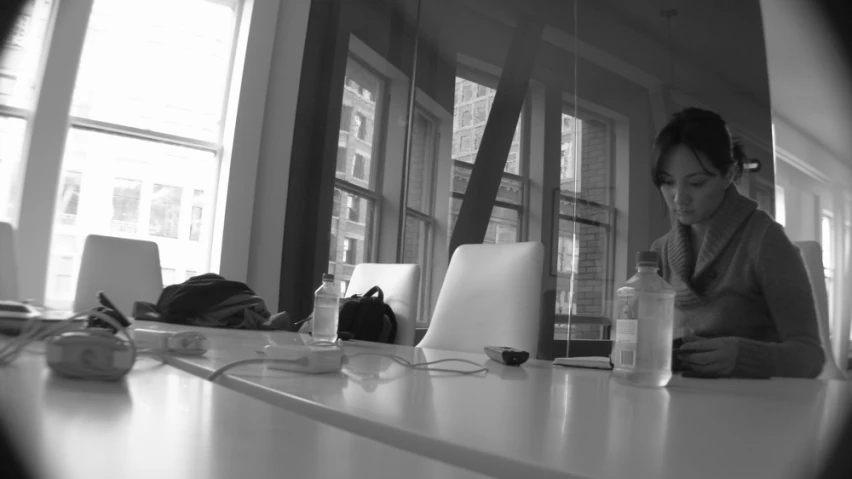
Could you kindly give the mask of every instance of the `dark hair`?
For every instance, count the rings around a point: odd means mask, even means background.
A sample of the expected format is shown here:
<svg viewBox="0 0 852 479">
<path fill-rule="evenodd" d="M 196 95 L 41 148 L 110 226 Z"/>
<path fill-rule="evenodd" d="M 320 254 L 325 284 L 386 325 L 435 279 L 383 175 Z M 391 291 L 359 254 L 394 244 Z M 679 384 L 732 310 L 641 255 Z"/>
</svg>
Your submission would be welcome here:
<svg viewBox="0 0 852 479">
<path fill-rule="evenodd" d="M 738 180 L 742 174 L 746 158 L 745 150 L 740 141 L 732 136 L 723 118 L 715 112 L 694 107 L 688 107 L 674 114 L 669 122 L 657 136 L 653 146 L 652 163 L 652 181 L 657 188 L 661 186 L 660 165 L 662 160 L 671 148 L 677 145 L 686 145 L 699 159 L 699 153 L 704 154 L 713 167 L 725 176 L 733 170 L 733 181 Z M 698 163 L 709 173 L 700 158 Z"/>
</svg>

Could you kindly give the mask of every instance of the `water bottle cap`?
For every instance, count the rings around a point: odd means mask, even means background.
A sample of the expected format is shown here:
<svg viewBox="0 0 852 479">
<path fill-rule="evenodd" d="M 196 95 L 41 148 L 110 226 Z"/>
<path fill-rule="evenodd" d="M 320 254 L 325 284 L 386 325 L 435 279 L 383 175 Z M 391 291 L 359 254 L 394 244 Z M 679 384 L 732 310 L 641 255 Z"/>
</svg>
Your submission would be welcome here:
<svg viewBox="0 0 852 479">
<path fill-rule="evenodd" d="M 334 275 L 332 274 L 326 273 L 322 275 L 322 281 L 325 282 L 333 282 L 334 280 Z"/>
<path fill-rule="evenodd" d="M 636 256 L 636 261 L 637 265 L 647 265 L 658 266 L 659 260 L 659 256 L 657 252 L 651 251 L 639 251 Z"/>
</svg>

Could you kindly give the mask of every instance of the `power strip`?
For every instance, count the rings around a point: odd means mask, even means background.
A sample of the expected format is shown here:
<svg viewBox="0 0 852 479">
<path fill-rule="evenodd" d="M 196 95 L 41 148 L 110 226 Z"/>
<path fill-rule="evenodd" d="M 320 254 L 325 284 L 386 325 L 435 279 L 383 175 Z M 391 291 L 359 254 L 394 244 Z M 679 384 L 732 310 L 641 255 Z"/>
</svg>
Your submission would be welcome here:
<svg viewBox="0 0 852 479">
<path fill-rule="evenodd" d="M 334 346 L 314 346 L 306 345 L 278 346 L 266 345 L 263 352 L 268 358 L 279 360 L 265 364 L 269 368 L 287 370 L 306 373 L 324 373 L 340 371 L 342 367 L 347 361 L 342 349 Z"/>
<path fill-rule="evenodd" d="M 184 355 L 193 355 L 197 356 L 204 355 L 210 347 L 210 342 L 203 334 L 193 331 L 170 332 L 144 329 L 132 329 L 131 334 L 138 347 L 142 347 L 169 353 Z"/>
</svg>

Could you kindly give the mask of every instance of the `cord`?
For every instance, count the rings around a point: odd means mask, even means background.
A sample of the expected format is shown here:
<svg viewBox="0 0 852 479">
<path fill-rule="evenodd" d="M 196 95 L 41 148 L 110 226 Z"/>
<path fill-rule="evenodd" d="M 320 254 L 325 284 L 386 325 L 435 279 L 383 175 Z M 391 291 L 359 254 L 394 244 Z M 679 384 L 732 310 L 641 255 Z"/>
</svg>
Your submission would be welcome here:
<svg viewBox="0 0 852 479">
<path fill-rule="evenodd" d="M 76 314 L 61 324 L 56 325 L 46 330 L 42 330 L 41 325 L 44 322 L 38 317 L 28 319 L 24 324 L 18 337 L 1 347 L 0 348 L 0 365 L 7 365 L 16 359 L 20 352 L 33 342 L 45 339 L 50 337 L 76 328 L 79 325 L 74 323 L 75 320 L 87 318 L 89 312 Z"/>
<path fill-rule="evenodd" d="M 488 372 L 488 369 L 480 364 L 468 360 L 456 358 L 449 358 L 430 362 L 418 363 L 413 363 L 399 356 L 387 354 L 363 352 L 365 353 L 357 353 L 347 357 L 349 358 L 367 355 L 386 357 L 403 366 L 409 369 L 416 370 L 423 370 L 433 372 L 445 372 L 466 375 L 476 374 L 482 372 Z M 207 376 L 208 380 L 213 381 L 230 369 L 249 364 L 288 363 L 306 366 L 309 362 L 306 356 L 298 359 L 264 358 L 251 358 L 239 360 L 226 364 L 213 372 Z M 431 368 L 426 366 L 428 366 L 446 362 L 461 362 L 480 367 L 474 370 L 462 370 L 439 368 Z M 311 343 L 311 345 L 317 345 L 317 343 Z M 264 353 L 258 351 L 259 355 Z"/>
<path fill-rule="evenodd" d="M 399 356 L 380 353 L 363 352 L 351 355 L 350 358 L 365 355 L 386 357 L 407 368 L 417 370 L 422 370 L 434 372 L 446 372 L 467 375 L 476 374 L 482 372 L 488 372 L 488 369 L 482 365 L 469 360 L 457 358 L 448 358 L 429 362 L 417 363 L 413 363 Z M 439 368 L 431 368 L 427 366 L 447 362 L 460 362 L 469 364 L 480 367 L 475 370 L 463 370 Z"/>
</svg>

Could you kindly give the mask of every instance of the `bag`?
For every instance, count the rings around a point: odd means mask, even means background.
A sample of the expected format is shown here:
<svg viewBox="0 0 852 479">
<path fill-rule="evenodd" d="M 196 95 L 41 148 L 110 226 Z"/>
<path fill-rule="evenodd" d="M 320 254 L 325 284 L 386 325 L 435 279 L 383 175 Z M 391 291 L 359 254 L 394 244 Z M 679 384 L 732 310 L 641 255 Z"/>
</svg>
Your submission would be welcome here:
<svg viewBox="0 0 852 479">
<path fill-rule="evenodd" d="M 374 286 L 363 295 L 354 295 L 344 300 L 339 312 L 338 332 L 347 332 L 352 334 L 353 339 L 376 342 L 393 343 L 397 332 L 397 322 L 391 307 L 384 302 L 383 292 L 378 286 Z"/>
</svg>

